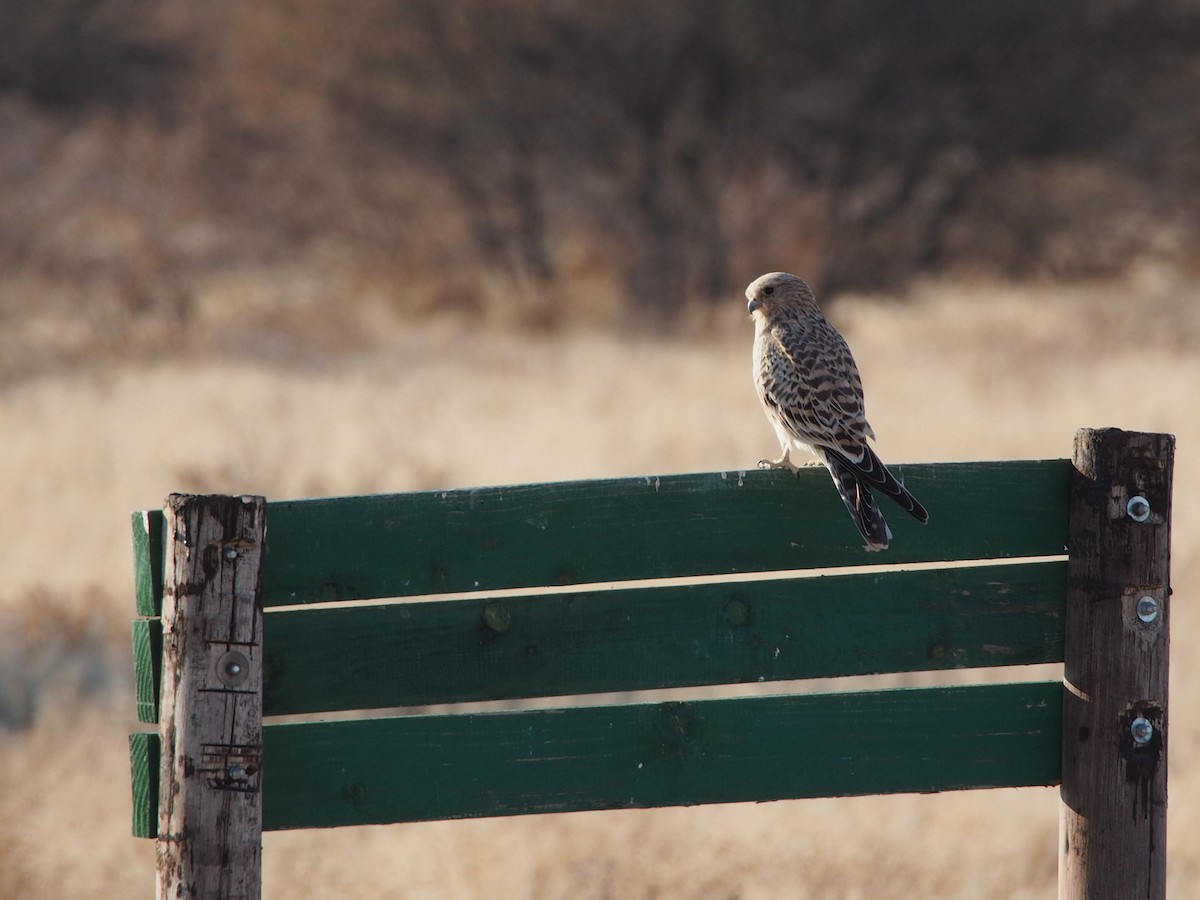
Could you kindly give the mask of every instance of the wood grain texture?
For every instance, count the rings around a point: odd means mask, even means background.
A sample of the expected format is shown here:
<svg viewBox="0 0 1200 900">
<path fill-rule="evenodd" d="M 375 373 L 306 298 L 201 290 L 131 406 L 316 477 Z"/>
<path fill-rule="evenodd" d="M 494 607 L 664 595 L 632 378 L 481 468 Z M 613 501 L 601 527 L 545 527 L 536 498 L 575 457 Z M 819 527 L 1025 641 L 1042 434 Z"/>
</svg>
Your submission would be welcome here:
<svg viewBox="0 0 1200 900">
<path fill-rule="evenodd" d="M 138 721 L 145 723 L 159 722 L 158 707 L 161 685 L 162 645 L 162 624 L 160 619 L 137 619 L 132 622 L 131 635 L 134 664 L 135 686 L 135 697 Z"/>
<path fill-rule="evenodd" d="M 137 613 L 141 616 L 158 616 L 161 611 L 164 556 L 163 531 L 165 523 L 162 510 L 135 511 L 132 515 L 132 529 L 134 556 L 135 593 Z"/>
<path fill-rule="evenodd" d="M 162 620 L 163 634 L 157 868 L 159 897 L 258 898 L 261 892 L 262 660 L 261 566 L 266 528 L 264 498 L 170 495 L 166 508 L 167 560 Z"/>
<path fill-rule="evenodd" d="M 803 469 L 797 477 L 781 471 L 721 472 L 269 503 L 272 531 L 264 585 L 265 606 L 701 575 L 874 564 L 1064 555 L 1070 466 L 1066 460 L 923 464 L 892 467 L 931 512 L 930 525 L 922 526 L 902 515 L 892 515 L 893 547 L 883 554 L 867 554 L 825 471 Z M 139 556 L 139 579 L 153 579 L 150 561 Z"/>
<path fill-rule="evenodd" d="M 1061 662 L 1066 564 L 1054 562 L 776 580 L 655 587 L 496 599 L 465 599 L 352 608 L 306 608 L 265 615 L 266 679 L 264 701 L 266 715 L 749 682 L 921 670 Z"/>
<path fill-rule="evenodd" d="M 139 732 L 129 736 L 132 780 L 132 833 L 135 838 L 156 838 L 158 833 L 160 752 L 161 742 L 157 733 Z"/>
<path fill-rule="evenodd" d="M 1066 900 L 1166 897 L 1167 719 L 1170 598 L 1170 535 L 1174 436 L 1086 429 L 1077 434 L 1071 501 L 1071 526 L 1067 597 L 1060 862 L 1060 897 Z M 1129 516 L 1128 501 L 1137 494 L 1149 500 L 1149 519 L 1140 523 Z M 1138 716 L 1150 722 L 1154 731 L 1146 743 L 1135 742 L 1130 725 Z M 1158 616 L 1146 623 L 1137 616 L 1136 605 L 1142 596 L 1157 602 Z"/>
<path fill-rule="evenodd" d="M 1032 683 L 552 709 L 458 715 L 440 715 L 265 726 L 264 826 L 269 830 L 566 811 L 1057 784 L 1060 776 L 1061 683 Z"/>
</svg>

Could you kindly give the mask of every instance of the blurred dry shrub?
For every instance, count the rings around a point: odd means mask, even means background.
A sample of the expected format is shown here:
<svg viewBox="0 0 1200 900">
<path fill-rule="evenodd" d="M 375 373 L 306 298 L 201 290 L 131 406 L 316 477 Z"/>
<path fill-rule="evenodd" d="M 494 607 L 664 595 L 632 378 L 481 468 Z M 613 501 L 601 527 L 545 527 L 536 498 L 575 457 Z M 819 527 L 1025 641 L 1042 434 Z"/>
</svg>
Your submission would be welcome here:
<svg viewBox="0 0 1200 900">
<path fill-rule="evenodd" d="M 208 0 L 11 0 L 0 7 L 0 310 L 30 366 L 68 361 L 101 345 L 120 350 L 267 328 L 329 330 L 349 339 L 380 313 L 402 316 L 447 311 L 532 327 L 624 322 L 632 312 L 666 324 L 686 308 L 731 297 L 759 271 L 787 267 L 809 274 L 827 297 L 850 289 L 901 291 L 915 276 L 960 272 L 1019 278 L 1116 275 L 1146 257 L 1194 269 L 1200 224 L 1192 188 L 1200 179 L 1200 81 L 1200 8 L 1184 0 L 1084 2 L 886 3 L 868 0 L 831 4 L 685 2 L 592 4 L 549 0 L 366 0 L 350 5 L 328 0 Z"/>
<path fill-rule="evenodd" d="M 124 629 L 111 616 L 112 600 L 95 589 L 71 596 L 36 588 L 0 609 L 0 741 L 9 732 L 28 728 L 41 716 L 68 715 L 82 701 L 104 701 L 115 707 L 114 686 L 126 683 L 132 667 L 119 651 L 124 649 Z"/>
</svg>

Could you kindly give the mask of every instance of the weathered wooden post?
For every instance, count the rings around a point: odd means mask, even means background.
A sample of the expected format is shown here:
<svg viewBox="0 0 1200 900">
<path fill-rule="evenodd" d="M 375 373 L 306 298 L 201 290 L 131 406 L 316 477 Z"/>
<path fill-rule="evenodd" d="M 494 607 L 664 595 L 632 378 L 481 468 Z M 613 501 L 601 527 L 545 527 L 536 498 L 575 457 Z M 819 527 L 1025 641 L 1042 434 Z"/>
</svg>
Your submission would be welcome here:
<svg viewBox="0 0 1200 900">
<path fill-rule="evenodd" d="M 166 563 L 164 573 L 159 834 L 157 846 L 157 894 L 159 898 L 259 898 L 261 893 L 262 622 L 261 571 L 265 534 L 265 500 L 261 497 L 200 496 L 172 494 L 166 501 Z"/>
<path fill-rule="evenodd" d="M 1070 512 L 1064 691 L 1059 886 L 1060 900 L 1162 898 L 1166 895 L 1167 713 L 1170 587 L 1169 580 L 1170 532 L 1174 436 L 1086 428 L 1076 434 Z"/>
</svg>

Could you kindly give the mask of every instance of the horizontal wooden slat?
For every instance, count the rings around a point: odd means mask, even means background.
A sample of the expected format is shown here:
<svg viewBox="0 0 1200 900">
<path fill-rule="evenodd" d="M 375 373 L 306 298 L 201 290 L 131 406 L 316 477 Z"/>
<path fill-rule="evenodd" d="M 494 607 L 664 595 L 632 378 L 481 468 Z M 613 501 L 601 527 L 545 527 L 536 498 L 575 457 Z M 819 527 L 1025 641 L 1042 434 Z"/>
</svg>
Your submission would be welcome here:
<svg viewBox="0 0 1200 900">
<path fill-rule="evenodd" d="M 323 501 L 281 502 L 270 507 L 264 604 L 377 597 L 855 564 L 1058 554 L 1065 549 L 1068 465 L 1063 463 L 946 464 L 902 467 L 906 482 L 930 509 L 931 524 L 923 528 L 897 509 L 890 518 L 896 540 L 888 554 L 867 554 L 824 471 L 722 473 L 465 490 Z"/>
<path fill-rule="evenodd" d="M 823 470 L 802 470 L 796 478 L 782 471 L 710 473 L 268 503 L 268 547 L 264 573 L 264 604 L 274 605 L 700 575 L 784 570 L 848 565 L 1056 555 L 1065 553 L 1069 463 L 1064 460 L 905 465 L 894 468 L 930 511 L 930 524 L 923 527 L 882 499 L 895 536 L 891 550 L 869 555 Z"/>
<path fill-rule="evenodd" d="M 138 732 L 130 735 L 130 753 L 132 780 L 132 836 L 150 838 L 157 836 L 158 815 L 160 739 L 157 733 Z"/>
<path fill-rule="evenodd" d="M 1053 562 L 680 586 L 667 586 L 482 600 L 466 599 L 366 607 L 318 607 L 267 613 L 264 626 L 266 654 L 265 713 L 272 715 L 517 698 L 942 669 L 1034 664 L 1062 661 L 1065 562 Z M 156 722 L 161 652 L 161 622 L 142 618 L 132 624 L 139 721 Z"/>
<path fill-rule="evenodd" d="M 485 600 L 466 599 L 351 608 L 307 608 L 266 614 L 264 624 L 266 667 L 264 706 L 267 715 L 351 709 L 838 676 L 905 671 L 1057 662 L 1062 660 L 1065 562 L 1055 562 L 601 591 Z"/>
<path fill-rule="evenodd" d="M 268 726 L 264 730 L 264 826 L 270 830 L 567 811 L 1057 784 L 1060 774 L 1061 683 L 1041 682 L 840 694 L 763 697 L 673 703 L 413 717 Z M 135 796 L 149 797 L 150 790 L 135 786 Z"/>
<path fill-rule="evenodd" d="M 157 722 L 161 673 L 162 643 L 163 632 L 161 619 L 138 619 L 133 621 L 131 631 L 134 663 L 135 693 L 138 721 L 148 723 Z"/>
<path fill-rule="evenodd" d="M 142 616 L 157 616 L 161 611 L 164 556 L 163 531 L 165 520 L 162 509 L 133 512 L 132 517 L 132 526 L 135 578 L 135 594 L 138 614 Z"/>
</svg>

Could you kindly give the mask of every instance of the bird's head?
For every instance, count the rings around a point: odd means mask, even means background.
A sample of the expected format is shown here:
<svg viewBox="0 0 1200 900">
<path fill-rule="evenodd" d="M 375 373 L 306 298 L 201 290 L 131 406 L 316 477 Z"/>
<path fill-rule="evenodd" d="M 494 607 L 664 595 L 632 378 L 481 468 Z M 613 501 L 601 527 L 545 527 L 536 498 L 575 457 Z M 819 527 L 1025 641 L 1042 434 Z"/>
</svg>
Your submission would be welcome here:
<svg viewBox="0 0 1200 900">
<path fill-rule="evenodd" d="M 776 272 L 760 276 L 748 286 L 745 293 L 748 301 L 747 310 L 752 315 L 770 319 L 776 311 L 781 309 L 810 307 L 816 309 L 815 298 L 809 286 L 802 278 L 786 273 Z"/>
</svg>

